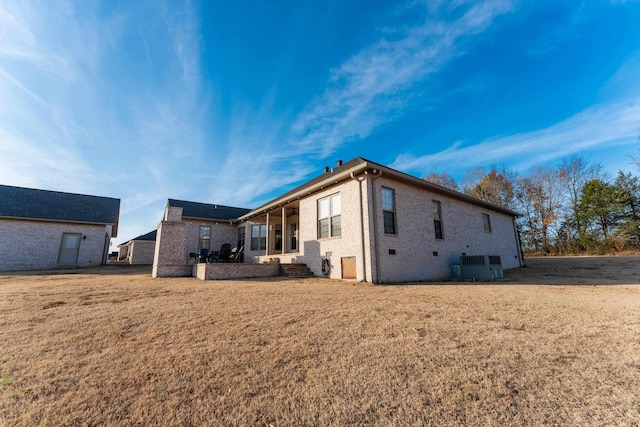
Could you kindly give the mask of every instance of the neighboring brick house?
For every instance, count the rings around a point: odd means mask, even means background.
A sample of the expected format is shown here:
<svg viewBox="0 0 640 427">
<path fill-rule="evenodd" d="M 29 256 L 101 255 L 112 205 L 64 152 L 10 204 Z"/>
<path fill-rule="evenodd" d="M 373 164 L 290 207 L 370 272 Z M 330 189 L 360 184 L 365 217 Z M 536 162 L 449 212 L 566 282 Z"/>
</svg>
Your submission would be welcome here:
<svg viewBox="0 0 640 427">
<path fill-rule="evenodd" d="M 152 273 L 153 277 L 179 277 L 192 275 L 192 254 L 199 254 L 203 251 L 210 251 L 219 250 L 224 242 L 236 246 L 238 239 L 238 228 L 234 223 L 235 219 L 251 211 L 248 209 L 210 204 L 168 199 L 163 219 L 158 226 Z M 239 236 L 243 240 L 245 236 Z"/>
<path fill-rule="evenodd" d="M 315 275 L 379 283 L 449 279 L 451 265 L 459 263 L 460 255 L 499 255 L 504 270 L 522 266 L 520 244 L 515 223 L 516 212 L 485 202 L 359 157 L 343 164 L 340 160 L 334 169 L 326 167 L 324 173 L 256 209 L 237 217 L 227 233 L 244 236 L 245 262 L 254 263 L 276 262 L 285 263 L 305 263 Z M 189 265 L 182 269 L 183 275 L 192 275 Z M 177 239 L 177 248 L 184 247 Z"/>
<path fill-rule="evenodd" d="M 59 267 L 77 267 L 94 266 L 106 263 L 111 237 L 117 236 L 120 203 L 120 199 L 0 185 L 0 271 L 53 269 Z"/>
<path fill-rule="evenodd" d="M 119 245 L 118 246 L 119 251 L 118 260 L 127 262 L 132 265 L 149 265 L 153 264 L 157 230 L 153 230 L 153 231 L 137 237 Z"/>
</svg>

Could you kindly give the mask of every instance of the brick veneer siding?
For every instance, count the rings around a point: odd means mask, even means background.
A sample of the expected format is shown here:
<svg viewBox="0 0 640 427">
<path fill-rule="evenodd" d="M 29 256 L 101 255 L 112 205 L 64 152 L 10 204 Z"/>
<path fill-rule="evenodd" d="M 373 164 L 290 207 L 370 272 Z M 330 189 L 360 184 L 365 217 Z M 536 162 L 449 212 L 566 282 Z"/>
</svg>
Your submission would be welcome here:
<svg viewBox="0 0 640 427">
<path fill-rule="evenodd" d="M 299 227 L 300 242 L 302 255 L 298 261 L 305 263 L 316 276 L 324 276 L 338 279 L 342 278 L 341 257 L 355 257 L 357 280 L 363 280 L 364 276 L 362 267 L 361 246 L 360 208 L 358 182 L 350 180 L 322 191 L 304 199 L 300 200 L 300 216 L 303 220 Z M 318 200 L 336 193 L 340 193 L 341 205 L 341 236 L 318 239 L 317 222 L 317 206 Z M 322 270 L 322 262 L 324 258 L 328 258 L 331 266 L 328 276 Z"/>
<path fill-rule="evenodd" d="M 223 243 L 229 243 L 234 248 L 237 237 L 237 227 L 233 224 L 210 221 L 196 221 L 182 218 L 182 208 L 168 207 L 165 213 L 165 220 L 158 225 L 152 273 L 152 277 L 183 277 L 192 276 L 194 259 L 189 257 L 189 253 L 197 253 L 200 234 L 200 226 L 211 226 L 210 251 L 219 251 Z"/>
<path fill-rule="evenodd" d="M 129 250 L 129 263 L 132 265 L 149 265 L 153 264 L 154 257 L 155 251 L 155 241 L 144 241 L 135 241 L 131 242 Z"/>
<path fill-rule="evenodd" d="M 241 279 L 246 278 L 275 277 L 280 275 L 280 264 L 252 264 L 200 263 L 193 266 L 193 276 L 203 280 Z"/>
<path fill-rule="evenodd" d="M 186 250 L 187 224 L 179 221 L 163 221 L 158 225 L 152 273 L 152 277 L 184 277 L 191 276 L 191 266 L 189 263 L 189 254 Z"/>
<path fill-rule="evenodd" d="M 80 241 L 77 266 L 83 267 L 102 265 L 105 252 L 105 234 L 111 235 L 111 226 L 99 225 L 4 219 L 0 219 L 0 271 L 36 270 L 52 269 L 58 267 L 58 257 L 63 233 L 79 233 L 87 238 Z"/>
<path fill-rule="evenodd" d="M 519 247 L 512 216 L 498 212 L 392 179 L 368 175 L 360 181 L 347 180 L 299 200 L 299 252 L 294 254 L 276 254 L 264 255 L 264 251 L 248 251 L 248 261 L 253 262 L 263 262 L 273 258 L 279 258 L 281 262 L 293 262 L 306 263 L 315 276 L 323 276 L 322 260 L 328 258 L 332 267 L 326 277 L 343 278 L 341 262 L 342 257 L 356 257 L 356 279 L 377 283 L 413 281 L 449 280 L 450 264 L 459 264 L 459 256 L 463 253 L 470 255 L 483 254 L 500 255 L 504 270 L 521 266 Z M 337 193 L 341 195 L 341 236 L 322 239 L 317 238 L 317 200 Z M 381 190 L 383 186 L 395 190 L 396 235 L 384 234 Z M 432 199 L 441 202 L 444 239 L 436 240 L 432 212 Z M 490 234 L 484 231 L 482 213 L 490 215 L 492 230 Z M 247 243 L 250 244 L 250 223 L 247 223 Z"/>
<path fill-rule="evenodd" d="M 501 213 L 389 179 L 383 176 L 373 181 L 372 190 L 376 200 L 374 213 L 372 202 L 368 207 L 371 221 L 375 217 L 377 224 L 379 265 L 380 275 L 377 282 L 419 281 L 448 279 L 450 274 L 450 264 L 459 264 L 459 256 L 463 253 L 470 255 L 500 255 L 504 270 L 521 266 L 519 246 L 512 217 Z M 384 233 L 381 200 L 381 190 L 382 186 L 395 189 L 397 235 L 388 235 Z M 443 240 L 436 239 L 433 218 L 432 200 L 441 201 L 443 235 Z M 482 213 L 490 215 L 492 232 L 484 232 Z M 390 254 L 388 250 L 395 250 L 395 255 Z"/>
</svg>

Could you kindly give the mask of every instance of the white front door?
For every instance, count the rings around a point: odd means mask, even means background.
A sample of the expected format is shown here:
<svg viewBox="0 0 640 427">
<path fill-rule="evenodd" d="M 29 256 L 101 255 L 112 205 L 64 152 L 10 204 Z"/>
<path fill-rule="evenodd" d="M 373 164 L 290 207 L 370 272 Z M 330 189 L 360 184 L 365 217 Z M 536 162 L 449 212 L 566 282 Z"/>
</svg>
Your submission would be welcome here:
<svg viewBox="0 0 640 427">
<path fill-rule="evenodd" d="M 63 233 L 62 238 L 59 254 L 58 261 L 58 265 L 72 266 L 76 266 L 78 258 L 80 243 L 82 235 L 78 233 Z"/>
</svg>

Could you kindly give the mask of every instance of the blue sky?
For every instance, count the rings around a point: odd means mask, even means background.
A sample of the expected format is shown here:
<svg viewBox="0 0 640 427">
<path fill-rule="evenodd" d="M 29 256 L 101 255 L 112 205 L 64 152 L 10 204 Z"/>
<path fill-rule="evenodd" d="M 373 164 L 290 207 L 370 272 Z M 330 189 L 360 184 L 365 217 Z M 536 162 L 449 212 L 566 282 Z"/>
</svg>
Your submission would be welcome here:
<svg viewBox="0 0 640 427">
<path fill-rule="evenodd" d="M 613 175 L 620 169 L 637 173 L 628 156 L 639 154 L 640 94 L 640 2 L 634 1 L 529 1 L 503 0 L 471 1 L 246 1 L 51 1 L 3 0 L 0 4 L 0 182 L 4 184 L 121 198 L 120 231 L 114 245 L 156 228 L 168 198 L 253 208 L 321 172 L 324 165 L 361 156 L 417 176 L 445 172 L 460 180 L 468 169 L 497 165 L 524 172 L 533 164 L 553 164 L 575 153 L 602 164 Z"/>
</svg>

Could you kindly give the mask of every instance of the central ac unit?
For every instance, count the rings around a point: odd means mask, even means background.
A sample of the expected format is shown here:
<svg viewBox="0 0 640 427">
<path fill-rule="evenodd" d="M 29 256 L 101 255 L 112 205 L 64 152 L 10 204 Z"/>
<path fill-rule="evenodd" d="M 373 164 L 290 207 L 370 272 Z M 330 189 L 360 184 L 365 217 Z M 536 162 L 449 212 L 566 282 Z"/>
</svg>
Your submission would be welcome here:
<svg viewBox="0 0 640 427">
<path fill-rule="evenodd" d="M 464 255 L 460 257 L 460 271 L 462 279 L 477 280 L 489 280 L 502 279 L 504 278 L 500 256 L 490 255 Z"/>
</svg>

